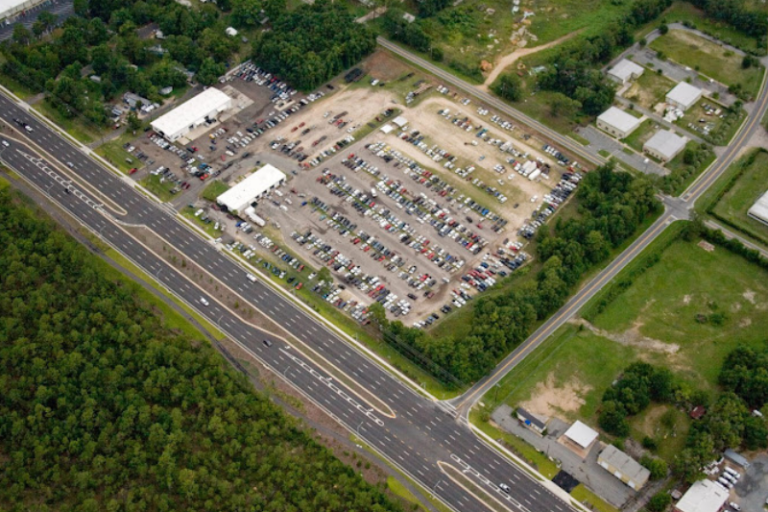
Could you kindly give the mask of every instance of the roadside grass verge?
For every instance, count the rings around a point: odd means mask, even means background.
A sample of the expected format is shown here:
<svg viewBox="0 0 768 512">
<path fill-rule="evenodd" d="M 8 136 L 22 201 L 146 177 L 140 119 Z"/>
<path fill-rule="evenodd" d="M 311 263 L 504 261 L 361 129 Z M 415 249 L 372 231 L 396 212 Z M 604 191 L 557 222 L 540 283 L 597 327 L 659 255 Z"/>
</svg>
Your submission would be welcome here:
<svg viewBox="0 0 768 512">
<path fill-rule="evenodd" d="M 163 202 L 168 202 L 173 198 L 174 194 L 170 191 L 175 188 L 176 184 L 170 181 L 162 181 L 161 176 L 149 174 L 140 180 L 140 184 L 156 196 Z"/>
<path fill-rule="evenodd" d="M 200 216 L 195 216 L 195 213 L 199 210 L 186 204 L 180 211 L 180 214 L 189 220 L 212 238 L 215 239 L 221 235 L 221 231 L 216 231 L 214 221 L 208 222 L 202 220 Z"/>
<path fill-rule="evenodd" d="M 123 148 L 123 143 L 119 140 L 115 140 L 106 142 L 98 147 L 95 152 L 121 171 L 127 175 L 133 167 L 140 168 L 144 165 L 137 158 Z M 129 163 L 128 159 L 132 160 Z"/>
<path fill-rule="evenodd" d="M 86 126 L 78 119 L 68 119 L 63 116 L 53 107 L 44 100 L 33 105 L 33 108 L 41 114 L 49 119 L 60 128 L 83 144 L 90 144 L 99 139 L 107 130 L 101 132 L 95 129 Z"/>
<path fill-rule="evenodd" d="M 761 150 L 757 150 L 753 163 L 745 167 L 737 180 L 725 191 L 723 196 L 714 204 L 711 210 L 715 217 L 726 222 L 730 226 L 734 227 L 740 232 L 759 244 L 768 247 L 768 226 L 748 216 L 747 212 L 752 206 L 768 189 L 768 152 Z M 739 166 L 746 160 L 743 158 L 732 165 L 733 169 Z M 731 169 L 720 179 L 727 182 L 727 176 L 732 174 Z"/>
<path fill-rule="evenodd" d="M 684 192 L 700 175 L 705 170 L 713 163 L 717 156 L 714 152 L 711 152 L 708 158 L 702 161 L 695 170 L 676 186 L 672 192 L 672 196 L 678 196 Z M 664 165 L 669 169 L 671 174 L 675 174 L 681 172 L 688 167 L 683 161 L 685 150 Z M 686 148 L 693 148 L 699 145 L 695 142 L 691 141 L 687 143 Z"/>
</svg>

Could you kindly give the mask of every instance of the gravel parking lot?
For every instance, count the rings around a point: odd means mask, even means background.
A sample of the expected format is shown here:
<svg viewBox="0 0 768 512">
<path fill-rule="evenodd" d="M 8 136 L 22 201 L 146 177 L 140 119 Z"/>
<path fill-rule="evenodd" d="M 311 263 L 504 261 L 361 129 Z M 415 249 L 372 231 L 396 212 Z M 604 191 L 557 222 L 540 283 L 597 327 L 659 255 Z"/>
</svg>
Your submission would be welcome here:
<svg viewBox="0 0 768 512">
<path fill-rule="evenodd" d="M 303 280 L 335 305 L 363 321 L 367 305 L 380 302 L 394 319 L 399 317 L 409 325 L 430 325 L 442 313 L 461 307 L 527 261 L 524 244 L 575 188 L 579 177 L 566 168 L 572 163 L 553 147 L 541 147 L 520 129 L 486 109 L 450 93 L 448 89 L 407 72 L 382 88 L 365 82 L 349 86 L 341 79 L 304 96 L 247 63 L 222 86 L 248 97 L 249 102 L 206 129 L 202 128 L 186 146 L 167 145 L 150 132 L 134 141 L 135 153 L 142 152 L 146 163 L 133 178 L 146 180 L 150 173 L 175 190 L 170 199 L 173 205 L 223 243 L 237 242 L 241 253 L 281 277 L 283 262 L 297 270 L 304 262 L 333 271 L 337 286 L 321 286 L 313 279 Z M 286 172 L 288 183 L 259 201 L 255 211 L 268 223 L 262 228 L 241 222 L 198 197 L 213 179 L 229 186 L 266 162 Z"/>
</svg>

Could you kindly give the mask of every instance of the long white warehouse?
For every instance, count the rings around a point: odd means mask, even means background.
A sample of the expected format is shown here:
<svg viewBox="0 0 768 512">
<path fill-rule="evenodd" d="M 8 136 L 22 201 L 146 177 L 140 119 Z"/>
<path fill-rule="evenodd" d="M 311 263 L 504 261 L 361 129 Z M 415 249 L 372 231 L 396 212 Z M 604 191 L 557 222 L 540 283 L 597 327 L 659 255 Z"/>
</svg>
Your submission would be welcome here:
<svg viewBox="0 0 768 512">
<path fill-rule="evenodd" d="M 213 88 L 209 88 L 157 119 L 151 122 L 152 129 L 172 143 L 208 120 L 214 120 L 220 113 L 232 108 L 232 98 L 220 90 Z"/>
<path fill-rule="evenodd" d="M 253 202 L 278 186 L 285 182 L 286 176 L 283 172 L 271 165 L 267 164 L 259 170 L 224 193 L 217 197 L 217 203 L 231 212 L 235 211 L 241 213 Z"/>
<path fill-rule="evenodd" d="M 10 17 L 25 10 L 27 10 L 43 2 L 45 0 L 0 0 L 0 19 Z"/>
</svg>

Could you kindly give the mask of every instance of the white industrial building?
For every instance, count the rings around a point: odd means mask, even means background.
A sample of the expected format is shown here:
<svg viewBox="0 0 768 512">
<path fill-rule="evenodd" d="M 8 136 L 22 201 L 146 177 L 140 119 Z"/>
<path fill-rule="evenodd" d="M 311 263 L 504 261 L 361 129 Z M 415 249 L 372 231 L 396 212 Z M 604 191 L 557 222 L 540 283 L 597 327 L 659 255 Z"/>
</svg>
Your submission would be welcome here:
<svg viewBox="0 0 768 512">
<path fill-rule="evenodd" d="M 700 480 L 693 484 L 674 507 L 674 512 L 720 512 L 723 508 L 729 496 L 729 492 L 711 480 Z"/>
<path fill-rule="evenodd" d="M 632 489 L 637 490 L 641 489 L 647 482 L 650 476 L 650 471 L 644 467 L 627 454 L 612 445 L 608 445 L 599 455 L 597 460 L 599 465 L 605 469 Z"/>
<path fill-rule="evenodd" d="M 768 192 L 767 192 L 761 196 L 748 211 L 748 215 L 758 221 L 768 225 Z"/>
<path fill-rule="evenodd" d="M 647 141 L 643 144 L 643 151 L 663 162 L 668 162 L 677 156 L 686 146 L 688 139 L 680 136 L 669 130 L 659 130 Z"/>
<path fill-rule="evenodd" d="M 217 203 L 231 212 L 243 212 L 253 202 L 285 182 L 286 176 L 283 172 L 268 163 L 263 167 L 224 193 L 217 197 Z"/>
<path fill-rule="evenodd" d="M 209 88 L 155 120 L 151 122 L 152 129 L 172 143 L 197 127 L 211 120 L 215 120 L 219 114 L 231 108 L 233 101 L 226 93 L 214 88 Z"/>
<path fill-rule="evenodd" d="M 643 74 L 644 70 L 643 67 L 627 59 L 623 59 L 612 68 L 608 70 L 607 74 L 609 78 L 623 85 L 630 81 L 636 79 Z"/>
<path fill-rule="evenodd" d="M 598 437 L 598 433 L 593 429 L 582 422 L 577 420 L 563 435 L 563 441 L 575 446 L 578 450 L 590 451 L 589 450 Z"/>
<path fill-rule="evenodd" d="M 30 9 L 35 6 L 42 3 L 45 0 L 0 0 L 0 19 L 11 17 L 23 11 Z"/>
<path fill-rule="evenodd" d="M 701 99 L 703 93 L 702 90 L 685 82 L 679 82 L 666 96 L 666 103 L 685 111 Z"/>
<path fill-rule="evenodd" d="M 618 138 L 625 138 L 631 134 L 641 123 L 642 119 L 633 116 L 616 107 L 612 106 L 597 118 L 597 127 L 606 132 Z"/>
</svg>

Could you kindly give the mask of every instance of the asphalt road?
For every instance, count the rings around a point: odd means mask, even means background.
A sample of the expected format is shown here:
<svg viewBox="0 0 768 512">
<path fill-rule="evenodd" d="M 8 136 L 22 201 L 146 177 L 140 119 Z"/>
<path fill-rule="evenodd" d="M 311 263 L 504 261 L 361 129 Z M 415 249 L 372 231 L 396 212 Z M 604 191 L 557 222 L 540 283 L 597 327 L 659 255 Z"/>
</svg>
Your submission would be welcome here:
<svg viewBox="0 0 768 512">
<path fill-rule="evenodd" d="M 452 464 L 511 510 L 525 512 L 565 512 L 572 509 L 563 500 L 476 436 L 448 406 L 424 398 L 328 329 L 299 307 L 261 282 L 252 283 L 245 279 L 245 269 L 177 220 L 169 211 L 135 191 L 128 179 L 119 177 L 101 166 L 4 95 L 0 95 L 0 117 L 10 125 L 16 117 L 33 127 L 33 132 L 22 132 L 31 141 L 58 160 L 58 167 L 79 176 L 87 187 L 72 183 L 50 163 L 38 157 L 38 151 L 32 146 L 13 141 L 8 148 L 0 146 L 0 160 L 35 185 L 63 208 L 204 315 L 276 373 L 283 377 L 334 418 L 425 487 L 458 511 L 487 511 L 478 498 L 450 480 L 437 463 Z M 121 228 L 120 223 L 146 226 L 252 305 L 314 349 L 331 365 L 379 398 L 394 411 L 393 417 L 380 412 L 284 341 L 244 321 L 157 256 Z M 126 214 L 109 213 L 109 201 L 120 205 Z M 508 496 L 497 488 L 502 481 L 512 488 Z M 89 193 L 90 189 L 98 190 L 102 198 Z M 270 348 L 262 342 L 271 339 Z"/>
<path fill-rule="evenodd" d="M 764 129 L 760 123 L 768 106 L 768 89 L 764 79 L 760 92 L 742 128 L 726 149 L 700 177 L 678 198 L 663 196 L 664 213 L 640 236 L 602 271 L 582 288 L 556 313 L 533 333 L 529 338 L 497 365 L 495 369 L 461 396 L 450 401 L 462 415 L 468 415 L 469 411 L 481 398 L 504 378 L 513 368 L 552 334 L 574 316 L 599 291 L 663 232 L 666 227 L 674 221 L 688 219 L 688 213 L 695 203 L 718 179 L 737 158 L 742 150 L 757 131 Z"/>
</svg>

